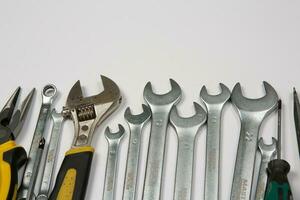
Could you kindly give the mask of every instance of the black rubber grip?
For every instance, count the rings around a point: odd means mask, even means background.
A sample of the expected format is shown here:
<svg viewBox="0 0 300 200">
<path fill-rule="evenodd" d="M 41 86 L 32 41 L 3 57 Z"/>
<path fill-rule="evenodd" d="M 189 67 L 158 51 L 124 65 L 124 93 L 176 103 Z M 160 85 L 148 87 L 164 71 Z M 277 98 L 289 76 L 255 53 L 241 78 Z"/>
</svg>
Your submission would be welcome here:
<svg viewBox="0 0 300 200">
<path fill-rule="evenodd" d="M 27 156 L 26 152 L 24 148 L 19 146 L 15 146 L 15 147 L 7 151 L 3 152 L 3 161 L 9 164 L 9 165 L 10 171 L 5 171 L 5 170 L 1 173 L 10 173 L 10 180 L 1 180 L 0 178 L 1 181 L 5 181 L 5 183 L 1 183 L 0 185 L 5 184 L 9 184 L 9 189 L 7 194 L 6 195 L 6 200 L 13 200 L 13 199 L 15 196 L 17 191 L 18 179 L 18 172 L 21 167 L 25 164 L 27 160 Z"/>
<path fill-rule="evenodd" d="M 88 183 L 93 156 L 93 151 L 87 150 L 82 151 L 73 153 L 67 153 L 64 159 L 58 174 L 54 188 L 50 196 L 49 200 L 84 200 Z"/>
</svg>

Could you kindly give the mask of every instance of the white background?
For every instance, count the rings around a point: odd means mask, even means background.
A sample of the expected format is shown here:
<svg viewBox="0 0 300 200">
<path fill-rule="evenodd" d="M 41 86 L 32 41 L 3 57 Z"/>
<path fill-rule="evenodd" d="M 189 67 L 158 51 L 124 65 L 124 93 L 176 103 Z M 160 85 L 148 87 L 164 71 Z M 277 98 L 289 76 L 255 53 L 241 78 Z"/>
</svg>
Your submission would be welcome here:
<svg viewBox="0 0 300 200">
<path fill-rule="evenodd" d="M 20 85 L 24 88 L 22 98 L 33 87 L 37 87 L 37 93 L 29 118 L 18 140 L 28 151 L 35 127 L 41 102 L 40 93 L 43 86 L 48 83 L 55 83 L 60 93 L 54 105 L 59 111 L 64 104 L 69 90 L 76 80 L 80 79 L 84 88 L 84 93 L 89 95 L 97 93 L 101 87 L 100 73 L 110 77 L 120 86 L 124 100 L 119 110 L 98 128 L 92 143 L 96 149 L 87 195 L 87 199 L 101 199 L 103 187 L 107 147 L 103 132 L 105 127 L 109 125 L 113 130 L 117 130 L 117 123 L 121 123 L 127 127 L 123 118 L 125 107 L 130 106 L 134 113 L 139 113 L 143 102 L 142 91 L 147 81 L 151 81 L 156 92 L 165 93 L 170 89 L 168 78 L 174 78 L 183 88 L 183 97 L 179 107 L 180 113 L 185 116 L 193 115 L 192 101 L 200 102 L 198 93 L 204 83 L 210 92 L 216 94 L 218 90 L 218 83 L 222 82 L 232 89 L 236 82 L 241 82 L 246 96 L 255 98 L 264 95 L 262 81 L 266 80 L 274 86 L 284 103 L 283 126 L 283 154 L 293 167 L 289 176 L 295 199 L 300 199 L 300 164 L 294 128 L 292 109 L 292 87 L 296 86 L 300 90 L 299 70 L 300 60 L 300 2 L 295 0 L 287 1 L 274 0 L 258 1 L 187 1 L 183 2 L 173 1 L 153 1 L 149 2 L 137 1 L 106 2 L 102 1 L 0 1 L 0 63 L 1 75 L 0 94 L 2 105 L 16 87 Z M 229 104 L 224 111 L 222 135 L 221 188 L 221 200 L 229 199 L 239 132 L 239 119 L 237 113 Z M 171 127 L 168 136 L 164 196 L 166 200 L 172 199 L 176 157 L 177 142 L 175 133 Z M 194 199 L 202 199 L 203 193 L 205 150 L 205 129 L 201 129 L 196 142 L 196 154 L 194 190 Z M 64 127 L 57 165 L 60 166 L 65 151 L 69 150 L 73 136 L 73 126 L 71 122 L 67 122 Z M 121 199 L 127 148 L 128 136 L 126 136 L 120 150 L 121 157 L 116 199 Z M 274 113 L 262 126 L 261 133 L 269 143 L 271 136 L 276 136 L 276 117 Z M 143 175 L 150 126 L 148 125 L 143 136 L 143 150 L 141 171 Z M 139 185 L 141 192 L 143 179 L 141 175 Z"/>
</svg>

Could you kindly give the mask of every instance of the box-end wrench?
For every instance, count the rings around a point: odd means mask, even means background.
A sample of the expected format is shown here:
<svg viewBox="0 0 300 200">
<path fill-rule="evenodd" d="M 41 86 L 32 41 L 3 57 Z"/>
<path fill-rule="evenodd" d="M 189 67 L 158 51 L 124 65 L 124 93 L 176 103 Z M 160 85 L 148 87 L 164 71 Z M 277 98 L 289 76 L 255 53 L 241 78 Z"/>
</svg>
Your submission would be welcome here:
<svg viewBox="0 0 300 200">
<path fill-rule="evenodd" d="M 39 193 L 37 196 L 36 200 L 46 200 L 49 198 L 51 185 L 53 177 L 52 178 L 53 175 L 54 167 L 58 149 L 62 126 L 64 119 L 63 115 L 60 113 L 56 112 L 54 108 L 51 113 L 52 123 L 53 121 L 51 134 L 48 148 L 47 153 L 44 169 L 41 181 L 42 181 L 40 187 Z"/>
<path fill-rule="evenodd" d="M 269 162 L 277 157 L 277 140 L 274 138 L 272 138 L 272 143 L 270 144 L 265 144 L 262 137 L 261 139 L 260 137 L 258 144 L 258 148 L 261 155 L 261 160 L 260 164 L 258 180 L 256 189 L 255 200 L 264 200 L 265 198 L 265 194 L 267 185 L 268 177 L 267 172 L 268 164 Z"/>
<path fill-rule="evenodd" d="M 20 200 L 28 198 L 31 194 L 27 193 L 29 192 L 30 181 L 35 182 L 34 177 L 33 173 L 39 173 L 33 171 L 34 166 L 37 161 L 37 166 L 39 166 L 40 160 L 41 159 L 37 159 L 37 153 L 39 149 L 39 144 L 44 135 L 45 126 L 51 110 L 51 106 L 57 92 L 57 90 L 55 86 L 51 84 L 49 84 L 44 87 L 42 91 L 42 104 L 39 115 L 38 120 L 33 137 L 28 157 L 28 159 L 24 173 L 24 175 L 20 189 L 19 188 L 17 199 Z"/>
<path fill-rule="evenodd" d="M 109 128 L 109 127 L 106 128 L 105 133 L 105 137 L 108 143 L 108 151 L 106 167 L 105 183 L 104 188 L 103 196 L 102 200 L 114 200 L 115 198 L 115 191 L 117 170 L 118 160 L 118 154 L 120 143 L 125 133 L 125 130 L 123 126 L 119 124 L 118 126 L 120 131 L 112 133 Z"/>
<path fill-rule="evenodd" d="M 202 87 L 200 94 L 201 99 L 204 103 L 207 109 L 208 114 L 207 125 L 206 148 L 206 156 L 205 175 L 205 179 L 204 186 L 205 184 L 204 197 L 205 200 L 219 200 L 219 171 L 220 149 L 221 127 L 221 117 L 223 108 L 225 104 L 230 98 L 230 91 L 224 84 L 220 83 L 221 93 L 217 95 L 209 95 L 205 86 Z"/>
<path fill-rule="evenodd" d="M 134 200 L 136 195 L 137 183 L 138 169 L 140 150 L 142 131 L 144 126 L 149 120 L 151 116 L 151 112 L 150 108 L 143 104 L 142 106 L 143 110 L 143 112 L 142 113 L 137 115 L 133 115 L 130 109 L 131 108 L 127 108 L 124 115 L 125 120 L 126 120 L 130 130 L 129 148 L 128 150 L 127 163 L 125 177 L 125 181 L 123 195 L 123 200 Z"/>
<path fill-rule="evenodd" d="M 146 85 L 144 89 L 144 99 L 148 104 L 152 112 L 152 121 L 148 152 L 145 180 L 143 194 L 143 200 L 159 200 L 161 197 L 161 189 L 162 181 L 163 165 L 165 149 L 165 143 L 169 118 L 170 111 L 173 105 L 177 104 L 180 100 L 181 96 L 181 88 L 174 80 L 170 79 L 171 86 L 171 90 L 168 94 L 158 95 L 153 93 L 151 84 L 149 81 Z"/>
<path fill-rule="evenodd" d="M 266 93 L 264 97 L 257 99 L 251 99 L 244 97 L 242 93 L 240 84 L 238 82 L 235 86 L 232 92 L 231 99 L 232 102 L 235 106 L 239 113 L 241 121 L 241 128 L 236 160 L 233 181 L 231 192 L 231 200 L 250 200 L 253 178 L 255 162 L 259 132 L 260 127 L 263 121 L 270 113 L 276 109 L 277 105 L 278 97 L 276 92 L 272 86 L 266 82 L 264 82 L 264 86 Z"/>
<path fill-rule="evenodd" d="M 175 183 L 175 189 L 174 200 L 190 200 L 192 195 L 192 185 L 193 171 L 194 149 L 195 139 L 198 132 L 201 126 L 206 122 L 207 116 L 205 110 L 198 104 L 194 102 L 195 111 L 195 115 L 188 118 L 184 118 L 179 115 L 176 107 L 174 106 L 171 112 L 170 117 L 170 121 L 172 125 L 176 131 L 178 139 L 178 146 L 177 165 Z"/>
</svg>

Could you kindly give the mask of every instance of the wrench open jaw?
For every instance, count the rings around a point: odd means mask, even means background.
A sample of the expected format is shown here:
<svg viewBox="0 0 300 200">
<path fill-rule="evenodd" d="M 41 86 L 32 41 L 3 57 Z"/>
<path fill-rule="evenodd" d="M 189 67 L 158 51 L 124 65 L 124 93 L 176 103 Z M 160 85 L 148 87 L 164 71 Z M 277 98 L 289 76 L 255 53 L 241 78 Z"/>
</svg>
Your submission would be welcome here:
<svg viewBox="0 0 300 200">
<path fill-rule="evenodd" d="M 272 86 L 266 82 L 263 82 L 266 93 L 265 96 L 258 99 L 250 99 L 243 96 L 242 93 L 240 83 L 236 84 L 232 92 L 231 100 L 237 109 L 239 113 L 241 121 L 241 128 L 236 160 L 235 168 L 232 187 L 231 196 L 231 200 L 250 200 L 253 180 L 253 175 L 256 157 L 257 145 L 260 127 L 263 121 L 270 113 L 276 109 L 278 100 L 278 96 L 276 92 Z"/>
<path fill-rule="evenodd" d="M 65 157 L 58 174 L 55 185 L 50 197 L 51 200 L 62 199 L 67 200 L 84 199 L 86 193 L 94 151 L 94 149 L 91 145 L 93 135 L 96 128 L 111 114 L 118 108 L 121 102 L 121 98 L 120 91 L 115 82 L 105 76 L 101 76 L 104 89 L 104 91 L 97 95 L 87 97 L 83 97 L 80 81 L 77 81 L 70 91 L 67 100 L 66 105 L 63 109 L 63 114 L 65 118 L 72 119 L 75 127 L 75 136 L 73 140 L 72 147 L 65 155 Z"/>
<path fill-rule="evenodd" d="M 119 141 L 123 136 L 125 132 L 125 131 L 124 127 L 120 124 L 118 124 L 118 126 L 119 130 L 115 132 L 112 132 L 110 128 L 108 127 L 106 128 L 104 133 L 106 138 L 108 142 L 116 141 L 120 142 Z"/>
<path fill-rule="evenodd" d="M 128 123 L 136 125 L 139 125 L 147 121 L 151 116 L 151 111 L 149 107 L 143 104 L 142 106 L 143 112 L 139 114 L 135 115 L 133 115 L 130 108 L 128 107 L 125 111 L 124 117 L 128 122 Z"/>
<path fill-rule="evenodd" d="M 227 86 L 226 86 L 222 83 L 220 83 L 221 92 L 219 94 L 215 95 L 208 94 L 206 86 L 203 86 L 200 92 L 200 96 L 203 101 L 207 104 L 223 104 L 229 100 L 231 95 L 230 91 Z"/>
<path fill-rule="evenodd" d="M 191 199 L 192 193 L 193 164 L 194 156 L 194 152 L 195 138 L 201 126 L 205 124 L 207 118 L 206 111 L 198 104 L 194 102 L 195 112 L 194 116 L 184 118 L 184 117 L 179 116 L 177 109 L 175 106 L 172 108 L 170 116 L 170 121 L 172 125 L 176 131 L 178 139 L 178 148 L 177 163 L 175 183 L 175 187 L 174 200 Z"/>
<path fill-rule="evenodd" d="M 180 101 L 181 97 L 181 88 L 174 80 L 170 79 L 171 86 L 172 90 L 167 93 L 162 95 L 155 94 L 152 90 L 152 86 L 150 82 L 147 83 L 144 89 L 144 99 L 148 104 L 152 112 L 152 117 L 151 130 L 149 142 L 147 163 L 145 179 L 143 191 L 143 200 L 161 200 L 161 190 L 163 170 L 164 159 L 165 149 L 165 144 L 169 119 L 170 111 L 174 105 Z"/>
</svg>

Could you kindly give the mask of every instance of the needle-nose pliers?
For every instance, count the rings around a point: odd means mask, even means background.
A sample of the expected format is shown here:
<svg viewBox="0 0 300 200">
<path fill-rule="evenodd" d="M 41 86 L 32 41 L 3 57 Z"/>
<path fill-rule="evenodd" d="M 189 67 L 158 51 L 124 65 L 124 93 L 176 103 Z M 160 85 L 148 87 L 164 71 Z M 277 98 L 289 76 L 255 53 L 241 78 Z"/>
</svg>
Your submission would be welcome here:
<svg viewBox="0 0 300 200">
<path fill-rule="evenodd" d="M 14 112 L 16 105 L 20 92 L 20 87 L 18 87 L 13 94 L 9 99 L 0 113 L 0 200 L 12 200 L 16 199 L 17 188 L 18 182 L 18 171 L 20 167 L 26 163 L 27 157 L 26 152 L 24 148 L 16 144 L 15 139 L 18 136 L 23 125 L 30 106 L 35 89 L 30 92 L 21 105 L 20 109 L 18 109 Z"/>
</svg>

